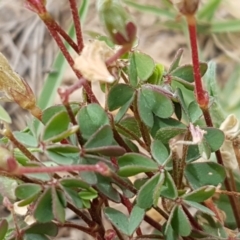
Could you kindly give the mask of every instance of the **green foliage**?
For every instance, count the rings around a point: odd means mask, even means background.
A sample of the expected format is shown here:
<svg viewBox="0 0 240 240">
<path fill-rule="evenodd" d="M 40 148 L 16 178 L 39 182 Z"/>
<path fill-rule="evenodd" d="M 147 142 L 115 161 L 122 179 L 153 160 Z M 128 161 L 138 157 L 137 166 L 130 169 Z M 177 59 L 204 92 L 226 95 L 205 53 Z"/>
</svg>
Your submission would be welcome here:
<svg viewBox="0 0 240 240">
<path fill-rule="evenodd" d="M 221 130 L 220 126 L 225 118 L 218 100 L 215 79 L 216 66 L 213 62 L 207 63 L 201 62 L 199 66 L 199 75 L 204 78 L 204 88 L 209 93 L 210 101 L 206 106 L 201 105 L 196 97 L 196 66 L 191 64 L 181 65 L 182 49 L 177 52 L 168 68 L 154 61 L 152 57 L 138 50 L 134 43 L 136 33 L 134 24 L 119 0 L 99 0 L 97 4 L 101 20 L 109 37 L 99 35 L 96 39 L 107 42 L 110 48 L 114 48 L 116 43 L 121 46 L 112 62 L 103 57 L 105 49 L 98 50 L 92 57 L 100 58 L 100 64 L 87 63 L 99 73 L 100 65 L 107 66 L 106 71 L 114 75 L 115 81 L 111 84 L 103 78 L 99 88 L 105 95 L 105 105 L 101 106 L 96 99 L 87 80 L 92 81 L 77 73 L 79 81 L 61 94 L 62 104 L 52 106 L 53 94 L 62 79 L 63 58 L 58 56 L 54 65 L 59 71 L 58 76 L 49 75 L 39 100 L 39 105 L 43 110 L 41 118 L 29 120 L 28 126 L 22 130 L 12 132 L 6 124 L 1 141 L 0 162 L 1 184 L 0 189 L 4 204 L 13 212 L 16 229 L 10 228 L 13 224 L 10 218 L 0 220 L 0 240 L 23 239 L 38 239 L 43 240 L 55 237 L 60 227 L 74 227 L 97 239 L 111 239 L 108 234 L 118 235 L 118 239 L 133 238 L 150 238 L 154 236 L 146 231 L 142 222 L 146 221 L 161 239 L 191 239 L 219 237 L 230 237 L 227 233 L 240 227 L 233 217 L 225 221 L 221 217 L 219 207 L 228 215 L 232 210 L 237 220 L 239 215 L 237 198 L 226 199 L 218 196 L 219 192 L 238 196 L 239 186 L 239 169 L 233 168 L 239 159 L 238 149 L 228 149 L 228 145 L 235 146 L 239 131 L 237 120 Z M 197 14 L 198 27 L 207 27 L 201 31 L 226 32 L 228 27 L 215 23 L 213 16 L 221 1 L 211 0 L 202 7 Z M 163 1 L 163 9 L 142 5 L 133 1 L 125 0 L 126 4 L 139 10 L 165 16 L 169 21 L 165 25 L 176 23 L 175 27 L 180 28 L 183 21 L 175 22 L 177 12 L 168 1 Z M 28 226 L 22 220 L 16 223 L 17 208 L 23 209 L 28 208 L 27 216 L 33 216 L 36 222 Z M 69 103 L 69 95 L 80 87 L 84 87 L 82 101 Z M 77 217 L 85 223 L 76 223 L 66 218 L 66 209 L 72 210 Z M 0 109 L 0 119 L 8 124 L 12 122 L 4 110 Z M 88 1 L 82 1 L 80 11 L 83 15 L 87 12 Z M 153 209 L 159 213 L 164 222 L 155 219 L 151 213 Z M 105 229 L 105 216 L 109 223 L 109 230 Z M 233 24 L 230 31 L 235 31 L 238 27 Z M 127 210 L 128 214 L 122 213 L 122 208 Z M 67 48 L 64 53 L 69 53 Z M 102 55 L 98 56 L 100 50 Z"/>
</svg>

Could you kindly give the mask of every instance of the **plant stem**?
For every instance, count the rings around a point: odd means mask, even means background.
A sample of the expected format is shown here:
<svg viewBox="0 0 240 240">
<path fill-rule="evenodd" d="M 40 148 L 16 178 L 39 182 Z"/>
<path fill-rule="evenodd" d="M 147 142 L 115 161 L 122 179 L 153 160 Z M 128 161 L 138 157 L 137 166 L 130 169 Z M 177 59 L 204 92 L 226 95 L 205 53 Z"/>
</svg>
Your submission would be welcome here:
<svg viewBox="0 0 240 240">
<path fill-rule="evenodd" d="M 3 135 L 5 136 L 18 148 L 26 157 L 32 161 L 38 162 L 42 162 L 36 158 L 27 148 L 16 139 L 8 127 L 4 130 L 6 131 L 3 131 Z"/>
<path fill-rule="evenodd" d="M 105 176 L 106 175 L 108 175 L 108 166 L 105 164 L 100 162 L 100 163 L 93 165 L 69 165 L 61 166 L 43 167 L 45 166 L 39 167 L 18 167 L 13 173 L 13 174 L 18 175 L 20 175 L 32 173 L 50 173 L 61 172 L 82 171 L 88 171 L 97 172 Z"/>
<path fill-rule="evenodd" d="M 202 228 L 192 215 L 190 213 L 188 209 L 183 205 L 181 205 L 190 222 L 194 228 L 201 231 L 203 230 Z"/>
<path fill-rule="evenodd" d="M 150 225 L 159 231 L 162 232 L 162 226 L 157 222 L 150 217 L 146 214 L 145 215 L 144 220 Z"/>
<path fill-rule="evenodd" d="M 78 10 L 76 2 L 76 0 L 69 0 L 71 10 L 74 24 L 78 46 L 77 45 L 78 49 L 78 53 L 82 53 L 81 52 L 84 46 L 82 34 L 80 19 L 78 15 Z"/>
<path fill-rule="evenodd" d="M 93 233 L 97 231 L 95 230 L 91 228 L 91 229 L 77 224 L 71 223 L 73 222 L 67 222 L 63 223 L 53 222 L 59 227 L 65 227 L 74 228 L 86 233 L 94 238 L 95 237 L 95 233 Z"/>
<path fill-rule="evenodd" d="M 53 21 L 52 17 L 47 13 L 43 15 L 39 15 L 41 19 L 42 19 L 49 31 L 52 36 L 57 44 L 62 53 L 76 75 L 78 79 L 81 79 L 82 77 L 81 73 L 77 70 L 74 67 L 74 61 L 64 44 L 55 28 L 54 19 Z M 91 100 L 91 102 L 96 103 L 98 103 L 98 101 L 91 89 L 90 85 L 86 80 L 83 84 L 83 86 L 88 96 Z"/>
<path fill-rule="evenodd" d="M 71 121 L 74 126 L 78 126 L 78 124 L 75 117 L 68 100 L 68 97 L 66 97 L 66 93 L 61 91 L 61 89 L 59 89 L 58 92 L 62 101 L 62 102 L 66 109 L 69 117 Z M 84 140 L 81 134 L 80 130 L 79 128 L 76 132 L 76 135 L 79 143 L 81 147 L 84 145 Z M 80 79 L 79 82 L 81 81 Z"/>
<path fill-rule="evenodd" d="M 131 48 L 131 44 L 129 45 L 124 45 L 112 56 L 108 59 L 105 62 L 108 67 L 110 65 L 119 59 L 122 55 L 128 52 Z"/>
<path fill-rule="evenodd" d="M 194 73 L 195 89 L 195 93 L 197 101 L 201 109 L 208 109 L 209 99 L 208 93 L 203 89 L 201 77 L 199 59 L 198 54 L 197 37 L 196 24 L 196 20 L 194 15 L 186 15 L 186 18 L 188 23 L 188 27 L 190 39 L 191 48 L 192 56 L 193 69 Z"/>
<path fill-rule="evenodd" d="M 68 201 L 67 206 L 67 207 L 75 213 L 76 213 L 76 215 L 80 217 L 88 226 L 92 228 L 96 228 L 96 223 L 95 223 L 88 218 L 83 212 L 70 203 Z"/>
<path fill-rule="evenodd" d="M 201 78 L 199 61 L 198 52 L 197 40 L 196 21 L 195 16 L 190 14 L 191 15 L 186 15 L 186 17 L 188 24 L 188 28 L 189 32 L 190 40 L 192 55 L 192 59 L 194 75 L 195 87 L 195 93 L 197 101 L 201 109 L 202 109 L 206 124 L 209 127 L 213 127 L 211 116 L 209 112 L 209 96 L 207 92 L 203 89 Z M 236 201 L 233 196 L 229 196 L 229 198 L 235 218 L 238 229 L 240 229 L 240 212 L 238 207 L 238 203 Z M 220 150 L 219 150 L 215 152 L 215 153 L 217 160 L 220 165 L 224 166 L 223 160 L 222 157 Z M 224 183 L 227 190 L 227 191 L 231 191 L 231 185 L 228 179 L 229 178 L 225 178 Z"/>
<path fill-rule="evenodd" d="M 118 183 L 124 187 L 129 190 L 133 193 L 137 194 L 137 192 L 136 188 L 132 185 L 125 181 L 116 174 L 117 173 L 111 172 L 110 175 L 111 179 L 112 178 Z"/>
<path fill-rule="evenodd" d="M 136 135 L 132 132 L 120 124 L 117 123 L 116 126 L 123 131 L 133 138 L 136 142 L 137 141 L 140 146 L 146 150 L 147 150 L 147 147 L 145 143 L 140 139 L 139 139 L 137 135 Z"/>
</svg>

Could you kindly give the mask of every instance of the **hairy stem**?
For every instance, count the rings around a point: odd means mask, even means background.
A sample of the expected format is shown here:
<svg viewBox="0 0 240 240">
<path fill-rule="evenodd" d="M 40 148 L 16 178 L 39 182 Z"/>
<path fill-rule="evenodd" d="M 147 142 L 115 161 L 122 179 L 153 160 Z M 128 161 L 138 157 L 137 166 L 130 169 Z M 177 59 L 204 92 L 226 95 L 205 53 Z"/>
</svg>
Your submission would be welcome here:
<svg viewBox="0 0 240 240">
<path fill-rule="evenodd" d="M 78 53 L 82 53 L 81 52 L 84 46 L 82 34 L 80 19 L 78 15 L 78 10 L 76 0 L 69 0 L 71 10 L 74 24 L 78 46 L 77 45 L 78 49 Z"/>
</svg>

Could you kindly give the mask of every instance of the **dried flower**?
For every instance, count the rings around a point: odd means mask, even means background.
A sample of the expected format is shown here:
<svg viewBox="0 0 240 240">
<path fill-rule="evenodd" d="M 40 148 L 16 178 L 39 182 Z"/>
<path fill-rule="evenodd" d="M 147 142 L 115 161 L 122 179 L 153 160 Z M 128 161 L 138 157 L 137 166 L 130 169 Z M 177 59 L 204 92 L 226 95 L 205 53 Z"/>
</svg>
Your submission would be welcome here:
<svg viewBox="0 0 240 240">
<path fill-rule="evenodd" d="M 15 102 L 20 105 L 23 109 L 29 110 L 32 114 L 33 115 L 38 118 L 41 119 L 41 111 L 36 105 L 36 100 L 34 95 L 29 85 L 15 72 L 12 69 L 4 55 L 0 52 L 0 91 L 4 93 L 4 96 L 1 97 L 0 100 L 5 101 Z"/>
<path fill-rule="evenodd" d="M 221 147 L 220 150 L 221 151 L 224 164 L 225 167 L 232 170 L 237 170 L 238 168 L 238 164 L 233 147 L 232 140 L 238 136 L 240 131 L 240 125 L 239 121 L 234 114 L 230 114 L 221 125 L 220 128 L 224 133 L 225 134 L 225 138 L 224 142 Z"/>
<path fill-rule="evenodd" d="M 114 77 L 110 74 L 105 63 L 106 60 L 111 57 L 114 53 L 113 49 L 110 48 L 105 42 L 97 40 L 95 40 L 90 42 L 85 45 L 81 54 L 81 55 L 76 58 L 74 67 L 78 70 L 80 71 L 84 78 L 88 80 L 93 82 L 100 81 L 111 83 L 114 81 Z"/>
</svg>

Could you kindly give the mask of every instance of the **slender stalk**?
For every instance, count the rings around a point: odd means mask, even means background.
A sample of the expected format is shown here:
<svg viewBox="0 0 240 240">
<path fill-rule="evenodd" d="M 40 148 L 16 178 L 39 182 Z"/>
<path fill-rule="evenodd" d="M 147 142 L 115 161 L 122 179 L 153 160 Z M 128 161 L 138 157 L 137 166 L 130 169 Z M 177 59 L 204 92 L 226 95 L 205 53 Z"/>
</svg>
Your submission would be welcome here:
<svg viewBox="0 0 240 240">
<path fill-rule="evenodd" d="M 11 129 L 5 129 L 5 131 L 3 131 L 3 135 L 7 137 L 23 154 L 29 159 L 32 161 L 38 162 L 42 162 L 36 158 L 27 148 L 16 139 L 10 130 Z"/>
<path fill-rule="evenodd" d="M 188 218 L 190 222 L 194 228 L 201 231 L 203 230 L 202 228 L 192 215 L 190 213 L 188 209 L 183 205 L 181 205 Z"/>
<path fill-rule="evenodd" d="M 125 181 L 116 174 L 117 173 L 111 172 L 110 175 L 111 179 L 112 178 L 121 185 L 132 192 L 136 194 L 137 194 L 137 192 L 136 188 L 132 185 Z"/>
<path fill-rule="evenodd" d="M 194 15 L 186 15 L 187 20 L 191 46 L 192 58 L 193 67 L 195 84 L 195 93 L 197 101 L 201 109 L 208 109 L 209 99 L 208 93 L 203 89 L 203 87 L 201 77 L 199 59 L 198 54 L 197 37 L 196 24 L 196 20 Z"/>
<path fill-rule="evenodd" d="M 78 49 L 78 53 L 82 53 L 81 52 L 84 46 L 82 34 L 80 19 L 78 15 L 78 10 L 76 0 L 69 0 L 71 10 L 74 24 L 78 46 L 77 45 Z"/>
<path fill-rule="evenodd" d="M 71 121 L 74 126 L 78 126 L 78 124 L 76 120 L 75 116 L 72 110 L 68 100 L 68 96 L 67 98 L 65 92 L 62 92 L 59 88 L 58 92 L 62 101 L 62 102 L 66 109 L 69 117 Z M 81 134 L 80 130 L 79 128 L 76 132 L 76 135 L 79 143 L 81 147 L 84 145 L 84 140 Z M 79 81 L 80 83 L 80 80 Z"/>
<path fill-rule="evenodd" d="M 67 205 L 67 207 L 75 213 L 76 213 L 76 215 L 80 217 L 89 227 L 93 228 L 97 228 L 96 225 L 96 223 L 95 223 L 88 218 L 81 210 L 75 207 L 75 206 L 68 202 Z"/>
<path fill-rule="evenodd" d="M 162 226 L 157 222 L 150 217 L 146 214 L 144 217 L 144 219 L 146 222 L 157 230 L 161 232 L 162 232 Z"/>
<path fill-rule="evenodd" d="M 129 45 L 124 45 L 112 56 L 105 62 L 107 66 L 111 65 L 113 63 L 117 60 L 124 54 L 128 52 L 131 48 L 131 44 Z"/>
<path fill-rule="evenodd" d="M 94 238 L 96 234 L 94 233 L 97 231 L 91 228 L 89 228 L 76 224 L 75 224 L 71 222 L 60 223 L 58 222 L 53 222 L 59 227 L 65 227 L 74 228 L 86 233 Z"/>
<path fill-rule="evenodd" d="M 184 174 L 186 163 L 188 149 L 189 145 L 185 144 L 183 144 L 182 151 L 182 159 L 181 157 L 178 167 L 179 165 L 178 174 L 179 180 L 178 178 L 179 189 L 182 189 L 183 187 L 183 180 Z M 187 131 L 187 132 L 184 137 L 184 141 L 189 141 L 191 139 L 191 135 L 190 131 Z"/>
<path fill-rule="evenodd" d="M 145 143 L 140 139 L 139 138 L 139 137 L 129 130 L 121 125 L 122 124 L 116 124 L 117 127 L 126 133 L 130 136 L 136 141 L 137 141 L 140 146 L 146 150 L 147 150 L 147 147 Z"/>
<path fill-rule="evenodd" d="M 108 168 L 106 164 L 102 163 L 97 163 L 99 164 L 91 165 L 69 165 L 61 166 L 43 167 L 45 166 L 39 167 L 18 167 L 13 173 L 13 174 L 18 175 L 20 175 L 32 173 L 51 173 L 60 172 L 83 171 L 88 171 L 97 172 L 105 176 L 108 171 Z"/>
</svg>

